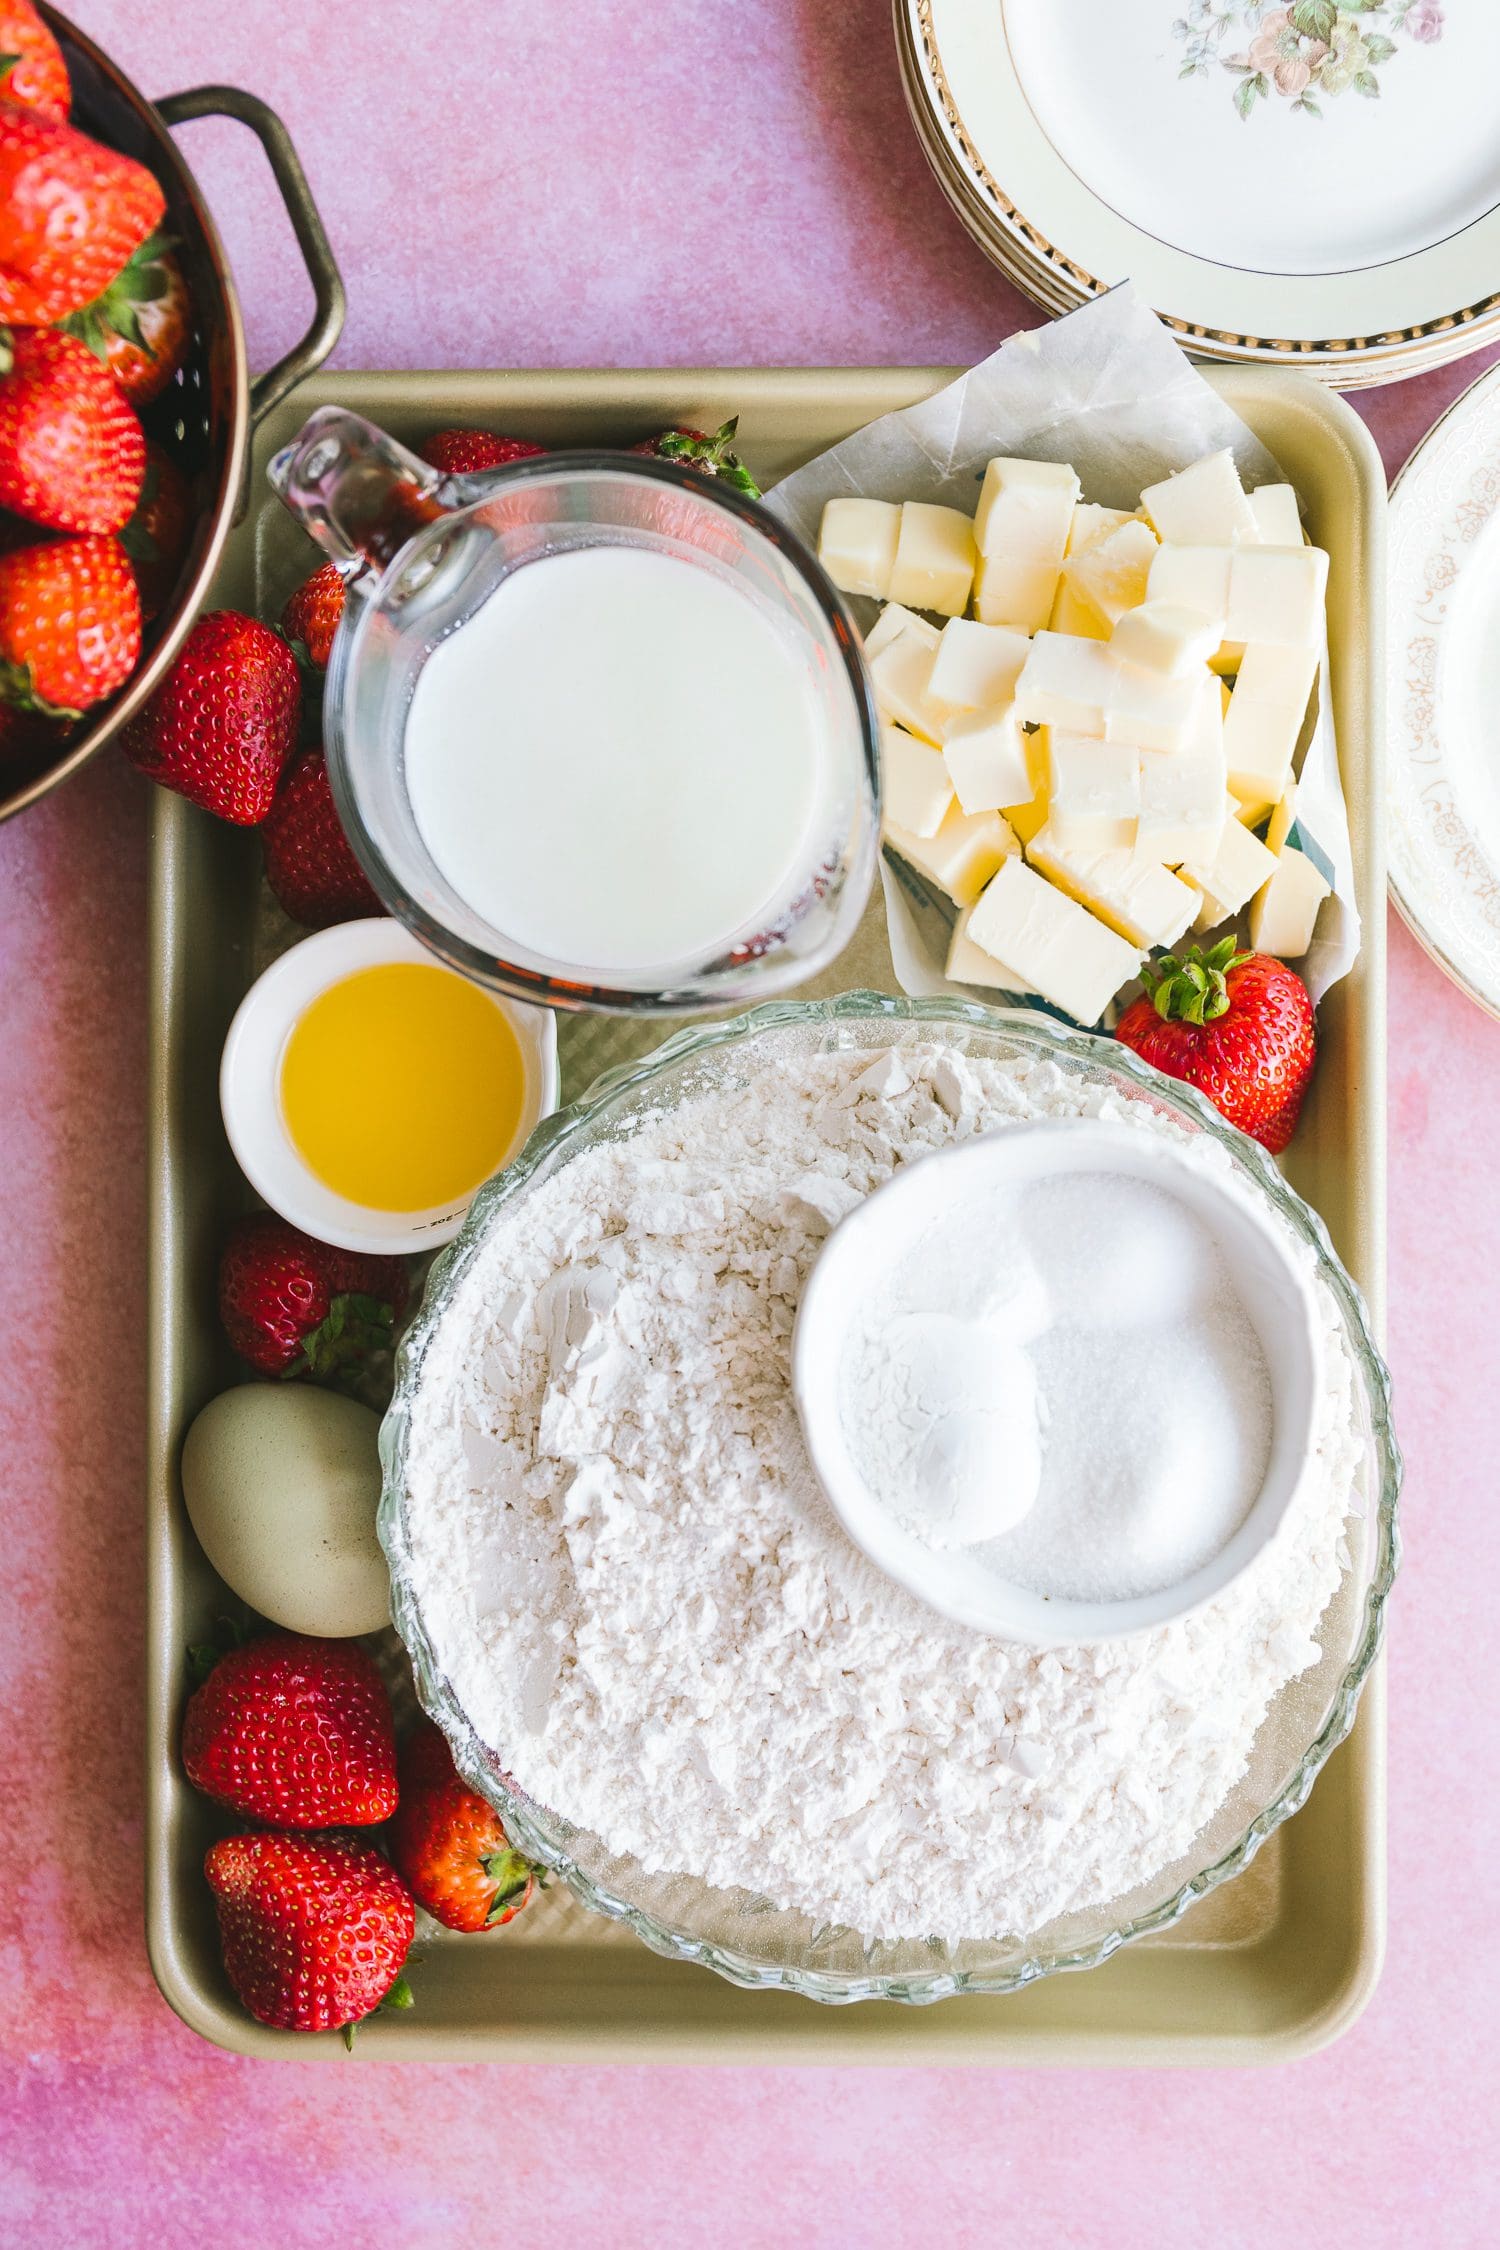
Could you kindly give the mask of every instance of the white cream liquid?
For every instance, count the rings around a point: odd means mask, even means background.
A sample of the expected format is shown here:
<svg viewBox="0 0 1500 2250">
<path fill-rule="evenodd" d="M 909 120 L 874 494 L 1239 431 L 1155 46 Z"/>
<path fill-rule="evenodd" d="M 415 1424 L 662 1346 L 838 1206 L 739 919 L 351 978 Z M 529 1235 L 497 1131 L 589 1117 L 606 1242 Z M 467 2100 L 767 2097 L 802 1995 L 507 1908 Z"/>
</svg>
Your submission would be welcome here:
<svg viewBox="0 0 1500 2250">
<path fill-rule="evenodd" d="M 822 734 L 809 671 L 794 641 L 749 597 L 701 567 L 641 548 L 602 546 L 552 556 L 522 567 L 432 652 L 417 679 L 405 733 L 407 785 L 417 826 L 441 873 L 472 909 L 512 942 L 577 968 L 626 974 L 689 961 L 757 931 L 757 917 L 784 903 L 807 863 Z"/>
</svg>

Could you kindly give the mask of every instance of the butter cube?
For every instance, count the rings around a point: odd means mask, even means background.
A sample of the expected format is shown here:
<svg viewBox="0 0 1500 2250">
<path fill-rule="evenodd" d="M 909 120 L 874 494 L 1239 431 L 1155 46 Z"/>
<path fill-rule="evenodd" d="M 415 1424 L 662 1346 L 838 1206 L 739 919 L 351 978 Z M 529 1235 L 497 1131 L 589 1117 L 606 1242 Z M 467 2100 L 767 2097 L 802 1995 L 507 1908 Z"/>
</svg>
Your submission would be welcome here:
<svg viewBox="0 0 1500 2250">
<path fill-rule="evenodd" d="M 1141 795 L 1141 758 L 1132 746 L 1085 738 L 1051 730 L 1048 757 L 1048 828 L 1059 844 L 1070 851 L 1093 852 L 1127 848 L 1135 842 Z"/>
<path fill-rule="evenodd" d="M 1217 908 L 1208 925 L 1240 912 L 1257 890 L 1268 881 L 1276 866 L 1276 856 L 1234 816 L 1232 803 L 1212 854 L 1187 854 L 1180 863 L 1180 873 L 1205 893 L 1205 912 L 1209 901 Z"/>
<path fill-rule="evenodd" d="M 1050 560 L 1055 574 L 1063 559 L 1080 488 L 1078 479 L 1071 466 L 998 456 L 987 464 L 975 516 L 975 539 L 981 556 L 1014 555 Z"/>
<path fill-rule="evenodd" d="M 878 708 L 882 715 L 927 741 L 937 742 L 937 723 L 926 701 L 937 639 L 934 633 L 930 642 L 922 635 L 903 631 L 866 659 Z"/>
<path fill-rule="evenodd" d="M 1033 989 L 1085 1026 L 1096 1024 L 1115 995 L 1139 970 L 1142 955 L 1087 911 L 1016 858 L 1010 858 L 991 880 L 967 926 L 967 937 L 984 952 L 1006 962 Z"/>
<path fill-rule="evenodd" d="M 1104 730 L 1107 740 L 1129 742 L 1142 751 L 1175 753 L 1186 745 L 1193 723 L 1200 681 L 1189 676 L 1175 677 L 1117 663 L 1115 679 L 1104 709 Z"/>
<path fill-rule="evenodd" d="M 897 546 L 889 583 L 890 598 L 903 604 L 949 615 L 961 615 L 968 605 L 976 558 L 972 521 L 955 508 L 908 501 L 902 505 Z"/>
<path fill-rule="evenodd" d="M 1100 542 L 1112 532 L 1133 519 L 1130 512 L 1081 502 L 1074 510 L 1065 553 L 1071 557 Z"/>
<path fill-rule="evenodd" d="M 1007 627 L 1028 634 L 1046 625 L 1058 585 L 1058 570 L 1048 559 L 1024 555 L 980 556 L 974 579 L 973 604 L 977 620 L 996 627 Z"/>
<path fill-rule="evenodd" d="M 1310 858 L 1293 847 L 1280 852 L 1272 875 L 1251 901 L 1248 917 L 1250 945 L 1255 951 L 1268 953 L 1283 960 L 1298 958 L 1306 953 L 1312 941 L 1319 907 L 1331 889 L 1326 879 Z"/>
<path fill-rule="evenodd" d="M 1213 856 L 1225 817 L 1226 776 L 1218 682 L 1209 680 L 1200 686 L 1192 731 L 1183 750 L 1175 756 L 1148 756 L 1141 758 L 1140 805 L 1135 846 L 1137 858 L 1157 864 L 1178 865 L 1184 858 Z"/>
<path fill-rule="evenodd" d="M 1109 639 L 1109 629 L 1091 608 L 1084 604 L 1069 586 L 1066 577 L 1059 577 L 1048 625 L 1049 631 L 1075 637 L 1100 640 Z"/>
<path fill-rule="evenodd" d="M 1305 546 L 1279 548 L 1256 546 L 1237 549 L 1231 556 L 1225 640 L 1248 647 L 1259 642 L 1321 647 L 1325 628 L 1325 598 L 1328 558 L 1321 549 Z"/>
<path fill-rule="evenodd" d="M 976 908 L 971 906 L 961 911 L 954 927 L 945 965 L 945 974 L 949 980 L 983 988 L 1022 993 L 1032 990 L 1025 979 L 997 960 L 975 943 L 969 935 L 969 927 Z"/>
<path fill-rule="evenodd" d="M 904 830 L 924 839 L 935 835 L 951 806 L 954 792 L 942 752 L 917 739 L 899 726 L 888 723 L 881 727 L 880 760 L 883 818 Z"/>
<path fill-rule="evenodd" d="M 934 837 L 924 839 L 887 822 L 884 839 L 907 861 L 963 907 L 972 904 L 1006 858 L 1019 852 L 1019 843 L 1012 829 L 996 812 L 967 816 L 954 804 Z"/>
<path fill-rule="evenodd" d="M 940 639 L 938 629 L 902 605 L 892 602 L 885 605 L 862 645 L 867 663 L 894 640 L 909 634 L 922 641 L 934 652 Z"/>
<path fill-rule="evenodd" d="M 1147 597 L 1152 603 L 1161 602 L 1188 609 L 1214 622 L 1222 632 L 1228 611 L 1231 550 L 1213 546 L 1163 545 L 1155 552 L 1150 568 Z"/>
<path fill-rule="evenodd" d="M 1150 571 L 1158 549 L 1155 536 L 1147 526 L 1132 518 L 1064 564 L 1064 575 L 1072 593 L 1110 629 L 1123 613 L 1146 600 Z"/>
<path fill-rule="evenodd" d="M 1201 672 L 1203 666 L 1216 654 L 1221 637 L 1217 624 L 1199 613 L 1175 604 L 1149 600 L 1122 615 L 1113 630 L 1111 645 L 1122 662 L 1172 676 Z"/>
<path fill-rule="evenodd" d="M 1227 449 L 1205 457 L 1142 492 L 1142 505 L 1162 541 L 1182 545 L 1227 546 L 1256 537 L 1255 521 L 1231 454 Z"/>
<path fill-rule="evenodd" d="M 897 549 L 901 512 L 899 506 L 883 501 L 843 496 L 826 502 L 820 527 L 817 557 L 830 578 L 842 591 L 884 599 L 888 596 Z"/>
<path fill-rule="evenodd" d="M 1281 802 L 1273 808 L 1268 824 L 1264 841 L 1269 850 L 1278 855 L 1283 850 L 1296 819 L 1296 805 L 1297 791 L 1295 782 L 1289 782 Z"/>
<path fill-rule="evenodd" d="M 1067 732 L 1099 737 L 1104 735 L 1104 710 L 1115 688 L 1119 669 L 1105 644 L 1046 631 L 1037 632 L 1016 687 L 1015 712 L 1024 723 L 1056 726 Z"/>
<path fill-rule="evenodd" d="M 1255 523 L 1256 543 L 1274 546 L 1295 546 L 1304 543 L 1304 535 L 1296 493 L 1292 485 L 1283 483 L 1259 487 L 1247 496 Z"/>
<path fill-rule="evenodd" d="M 1318 645 L 1281 645 L 1265 643 L 1247 647 L 1241 660 L 1233 692 L 1248 701 L 1293 707 L 1302 718 L 1321 662 Z"/>
<path fill-rule="evenodd" d="M 995 811 L 1029 798 L 1032 786 L 1024 742 L 1012 705 L 998 709 L 963 713 L 945 731 L 942 754 L 951 786 L 966 814 Z"/>
<path fill-rule="evenodd" d="M 1009 703 L 1030 648 L 1025 634 L 955 616 L 944 626 L 939 641 L 927 690 L 932 708 L 952 713 L 988 709 Z"/>
<path fill-rule="evenodd" d="M 1031 863 L 1130 943 L 1144 947 L 1173 945 L 1189 927 L 1200 904 L 1199 890 L 1163 866 L 1149 865 L 1128 849 L 1093 852 L 1071 850 L 1061 842 L 1051 819 L 1026 848 Z"/>
<path fill-rule="evenodd" d="M 1229 788 L 1244 808 L 1275 805 L 1285 793 L 1318 662 L 1317 647 L 1276 647 L 1257 645 L 1246 649 L 1225 719 L 1225 745 Z"/>
</svg>

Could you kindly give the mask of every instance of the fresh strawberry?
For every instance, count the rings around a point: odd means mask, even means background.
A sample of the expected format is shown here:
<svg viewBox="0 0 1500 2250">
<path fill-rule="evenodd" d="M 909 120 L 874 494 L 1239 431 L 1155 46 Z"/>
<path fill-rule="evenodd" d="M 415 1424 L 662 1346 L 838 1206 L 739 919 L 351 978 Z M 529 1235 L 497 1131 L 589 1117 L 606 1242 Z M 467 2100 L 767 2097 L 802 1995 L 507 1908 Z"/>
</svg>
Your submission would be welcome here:
<svg viewBox="0 0 1500 2250">
<path fill-rule="evenodd" d="M 182 1746 L 183 1767 L 192 1786 L 239 1816 L 290 1829 L 373 1825 L 391 1817 L 399 1792 L 391 1705 L 378 1669 L 358 1643 L 276 1631 L 219 1655 L 190 1697 L 183 1717 Z"/>
<path fill-rule="evenodd" d="M 49 529 L 90 533 L 121 531 L 136 506 L 144 475 L 145 441 L 137 416 L 101 363 L 75 338 L 50 329 L 0 329 L 0 507 Z"/>
<path fill-rule="evenodd" d="M 166 237 L 158 231 L 149 236 L 99 295 L 60 322 L 104 364 L 126 398 L 139 409 L 161 395 L 185 360 L 191 339 L 191 301 L 183 270 Z"/>
<path fill-rule="evenodd" d="M 1297 973 L 1269 955 L 1238 952 L 1231 936 L 1206 953 L 1195 945 L 1181 957 L 1165 956 L 1141 973 L 1148 992 L 1129 1007 L 1117 1026 L 1116 1037 L 1166 1074 L 1195 1086 L 1232 1123 L 1277 1154 L 1291 1141 L 1314 1066 L 1316 1046 L 1313 1003 Z"/>
<path fill-rule="evenodd" d="M 381 2006 L 411 2005 L 401 1970 L 414 1936 L 415 1916 L 411 1900 L 387 1861 L 367 1846 L 341 1839 L 259 1832 L 224 1838 L 209 1848 L 204 1873 L 215 1900 L 226 1972 L 240 2001 L 255 2020 L 284 2030 L 312 2032 L 351 2026 Z"/>
<path fill-rule="evenodd" d="M 446 1928 L 471 1932 L 501 1926 L 514 1918 L 529 1902 L 537 1885 L 533 1865 L 511 1846 L 496 1812 L 458 1777 L 445 1738 L 431 1721 L 421 1720 L 403 1747 L 400 1759 L 400 1796 L 390 1841 L 394 1865 L 419 1904 Z"/>
<path fill-rule="evenodd" d="M 17 547 L 0 554 L 0 698 L 43 717 L 74 718 L 121 687 L 132 671 L 140 651 L 140 605 L 135 580 L 123 547 L 113 536 L 73 537 Z"/>
<path fill-rule="evenodd" d="M 267 815 L 297 739 L 302 685 L 295 657 L 277 633 L 253 618 L 229 610 L 200 616 L 164 682 L 119 738 L 126 755 L 149 777 L 236 825 L 255 825 Z"/>
<path fill-rule="evenodd" d="M 66 122 L 69 115 L 71 92 L 66 65 L 58 43 L 29 0 L 0 0 L 0 96 L 56 122 Z"/>
<path fill-rule="evenodd" d="M 290 643 L 302 645 L 313 668 L 326 669 L 345 604 L 345 580 L 336 565 L 330 560 L 319 566 L 289 597 L 281 615 L 281 630 Z"/>
<path fill-rule="evenodd" d="M 167 454 L 153 440 L 146 440 L 145 469 L 139 501 L 120 538 L 135 571 L 144 622 L 150 622 L 160 615 L 171 599 L 193 529 L 194 509 L 188 481 Z"/>
<path fill-rule="evenodd" d="M 450 428 L 434 432 L 417 449 L 420 457 L 432 467 L 448 475 L 481 473 L 521 460 L 543 456 L 547 449 L 530 442 L 498 435 L 480 429 Z"/>
<path fill-rule="evenodd" d="M 339 1387 L 357 1388 L 371 1361 L 390 1351 L 395 1323 L 406 1305 L 408 1286 L 405 1264 L 399 1258 L 345 1251 L 319 1242 L 270 1212 L 243 1217 L 230 1228 L 220 1257 L 217 1306 L 229 1343 L 257 1372 L 276 1377 L 304 1376 Z"/>
<path fill-rule="evenodd" d="M 760 497 L 760 488 L 731 447 L 737 431 L 738 417 L 731 418 L 711 435 L 692 428 L 671 427 L 631 448 L 632 453 L 676 462 L 722 481 L 752 497 Z"/>
<path fill-rule="evenodd" d="M 337 815 L 322 749 L 312 748 L 300 753 L 289 769 L 274 804 L 261 827 L 266 876 L 273 893 L 288 916 L 310 928 L 322 928 L 353 919 L 382 914 L 386 911 L 356 858 Z"/>
<path fill-rule="evenodd" d="M 91 301 L 104 290 L 160 222 L 166 205 L 161 186 L 145 167 L 66 125 L 0 100 L 0 321 L 45 327 Z"/>
</svg>

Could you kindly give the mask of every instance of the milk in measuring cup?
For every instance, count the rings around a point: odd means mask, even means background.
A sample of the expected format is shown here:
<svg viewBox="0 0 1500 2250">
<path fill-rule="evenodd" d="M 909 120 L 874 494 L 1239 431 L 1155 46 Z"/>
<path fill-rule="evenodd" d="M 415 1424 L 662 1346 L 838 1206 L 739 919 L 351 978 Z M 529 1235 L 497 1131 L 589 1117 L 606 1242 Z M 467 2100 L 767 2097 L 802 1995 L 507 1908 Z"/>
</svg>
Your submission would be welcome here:
<svg viewBox="0 0 1500 2250">
<path fill-rule="evenodd" d="M 766 610 L 709 569 L 639 547 L 603 545 L 549 556 L 515 570 L 467 621 L 438 644 L 419 672 L 405 728 L 406 778 L 415 821 L 435 864 L 456 893 L 508 940 L 554 961 L 600 972 L 631 973 L 693 961 L 756 934 L 792 897 L 810 871 L 811 832 L 823 726 L 803 655 Z"/>
</svg>

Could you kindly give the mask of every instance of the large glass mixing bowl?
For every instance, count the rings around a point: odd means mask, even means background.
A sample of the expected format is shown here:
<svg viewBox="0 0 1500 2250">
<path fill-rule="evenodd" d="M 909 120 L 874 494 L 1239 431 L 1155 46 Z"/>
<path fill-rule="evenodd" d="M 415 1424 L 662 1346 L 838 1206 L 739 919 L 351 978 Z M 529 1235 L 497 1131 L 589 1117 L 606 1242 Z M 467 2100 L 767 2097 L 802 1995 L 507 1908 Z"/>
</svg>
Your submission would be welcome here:
<svg viewBox="0 0 1500 2250">
<path fill-rule="evenodd" d="M 396 1395 L 380 1436 L 384 1478 L 378 1530 L 391 1568 L 393 1620 L 412 1660 L 420 1700 L 446 1733 L 461 1772 L 499 1811 L 516 1843 L 560 1874 L 586 1906 L 624 1921 L 659 1954 L 702 1963 L 741 1986 L 788 1989 L 827 2003 L 879 1998 L 920 2004 L 962 1993 L 1006 1993 L 1056 1971 L 1096 1966 L 1127 1942 L 1169 1926 L 1194 1902 L 1244 1870 L 1269 1835 L 1302 1805 L 1332 1751 L 1348 1732 L 1378 1645 L 1399 1551 L 1395 1516 L 1402 1467 L 1391 1427 L 1389 1380 L 1359 1291 L 1337 1259 L 1322 1221 L 1287 1187 L 1270 1158 L 1188 1088 L 1173 1084 L 1112 1041 L 1066 1031 L 1041 1016 L 1009 1014 L 954 1000 L 901 1000 L 860 991 L 827 1001 L 772 1003 L 732 1021 L 678 1032 L 641 1063 L 605 1073 L 581 1100 L 544 1121 L 518 1159 L 479 1192 L 461 1239 L 434 1265 L 422 1310 L 400 1351 Z M 674 1105 L 742 1060 L 916 1043 L 935 1036 L 978 1057 L 1043 1059 L 1082 1083 L 1147 1103 L 1189 1131 L 1211 1135 L 1315 1253 L 1321 1278 L 1337 1305 L 1355 1369 L 1364 1441 L 1359 1487 L 1363 1511 L 1346 1525 L 1348 1567 L 1318 1630 L 1321 1661 L 1281 1690 L 1256 1738 L 1248 1770 L 1184 1858 L 1153 1873 L 1129 1894 L 1021 1935 L 871 1942 L 849 1927 L 819 1925 L 748 1891 L 722 1890 L 688 1875 L 652 1874 L 529 1796 L 478 1737 L 435 1661 L 412 1584 L 405 1472 L 408 1416 L 435 1328 L 481 1242 L 528 1193 L 598 1142 L 626 1137 L 643 1114 Z"/>
</svg>

